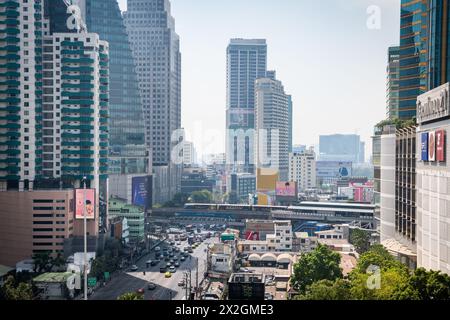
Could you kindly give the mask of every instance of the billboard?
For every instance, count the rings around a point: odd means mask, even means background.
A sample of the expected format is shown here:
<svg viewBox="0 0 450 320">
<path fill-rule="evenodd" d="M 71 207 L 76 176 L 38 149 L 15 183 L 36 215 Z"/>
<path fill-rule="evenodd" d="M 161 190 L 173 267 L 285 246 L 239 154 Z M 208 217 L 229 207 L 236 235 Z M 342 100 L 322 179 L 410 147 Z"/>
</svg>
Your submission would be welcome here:
<svg viewBox="0 0 450 320">
<path fill-rule="evenodd" d="M 276 196 L 295 197 L 297 197 L 297 192 L 296 183 L 294 182 L 289 182 L 277 181 L 276 184 Z"/>
<path fill-rule="evenodd" d="M 436 159 L 436 148 L 435 137 L 435 133 L 436 132 L 432 131 L 428 133 L 428 160 L 431 161 L 435 161 Z"/>
<path fill-rule="evenodd" d="M 444 130 L 440 130 L 436 131 L 436 138 L 435 136 L 436 142 L 436 160 L 440 162 L 444 162 L 445 160 L 445 139 L 446 139 Z"/>
<path fill-rule="evenodd" d="M 424 161 L 428 161 L 428 133 L 426 132 L 421 134 L 421 160 Z"/>
<path fill-rule="evenodd" d="M 259 232 L 250 231 L 246 231 L 245 235 L 245 239 L 247 240 L 258 241 L 260 240 L 259 236 Z"/>
<path fill-rule="evenodd" d="M 146 207 L 148 206 L 149 194 L 148 189 L 149 181 L 149 177 L 145 176 L 142 176 L 138 177 L 133 177 L 132 180 L 132 204 L 134 205 Z"/>
<path fill-rule="evenodd" d="M 84 219 L 84 203 L 86 206 L 86 219 L 95 219 L 95 210 L 96 206 L 95 195 L 95 189 L 75 189 L 75 201 L 76 205 L 75 210 L 75 219 Z M 86 200 L 84 197 L 84 193 L 86 193 Z"/>
</svg>

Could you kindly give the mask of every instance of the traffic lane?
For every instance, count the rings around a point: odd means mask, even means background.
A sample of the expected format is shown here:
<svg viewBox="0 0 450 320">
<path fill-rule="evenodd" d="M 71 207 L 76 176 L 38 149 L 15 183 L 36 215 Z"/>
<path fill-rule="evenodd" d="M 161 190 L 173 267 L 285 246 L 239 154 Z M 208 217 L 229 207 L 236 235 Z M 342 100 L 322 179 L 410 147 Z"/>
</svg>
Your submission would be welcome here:
<svg viewBox="0 0 450 320">
<path fill-rule="evenodd" d="M 125 273 L 122 273 L 116 277 L 112 278 L 106 286 L 99 289 L 94 292 L 89 298 L 91 300 L 116 300 L 120 295 L 131 292 L 136 292 L 138 289 L 146 287 L 147 281 L 133 275 Z"/>
</svg>

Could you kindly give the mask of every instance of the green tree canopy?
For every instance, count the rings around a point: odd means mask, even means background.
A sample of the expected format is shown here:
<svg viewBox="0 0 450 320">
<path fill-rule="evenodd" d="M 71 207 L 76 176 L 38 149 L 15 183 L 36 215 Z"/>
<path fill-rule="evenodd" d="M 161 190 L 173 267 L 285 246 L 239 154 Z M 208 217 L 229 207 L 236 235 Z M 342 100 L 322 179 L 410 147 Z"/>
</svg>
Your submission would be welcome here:
<svg viewBox="0 0 450 320">
<path fill-rule="evenodd" d="M 143 295 L 138 293 L 130 292 L 131 293 L 127 293 L 120 295 L 122 296 L 117 297 L 117 300 L 144 300 L 144 296 Z"/>
<path fill-rule="evenodd" d="M 439 271 L 426 271 L 423 267 L 415 270 L 414 274 L 410 277 L 410 286 L 416 290 L 418 295 L 419 299 L 424 300 L 450 300 L 450 277 L 446 274 L 444 274 Z"/>
<path fill-rule="evenodd" d="M 324 280 L 320 280 L 315 282 L 308 287 L 305 294 L 296 296 L 294 299 L 297 300 L 348 300 L 352 299 L 350 288 L 352 287 L 349 281 L 342 279 L 337 279 L 336 281 Z"/>
<path fill-rule="evenodd" d="M 350 243 L 354 245 L 356 250 L 359 254 L 361 254 L 369 250 L 370 244 L 370 236 L 369 232 L 363 230 L 357 229 L 352 229 L 350 235 Z"/>
<path fill-rule="evenodd" d="M 359 259 L 356 267 L 354 271 L 362 273 L 365 273 L 368 268 L 372 265 L 377 266 L 382 269 L 391 267 L 396 266 L 400 268 L 407 268 L 402 264 L 394 258 L 382 245 L 376 244 L 369 248 L 369 250 L 362 254 Z"/>
<path fill-rule="evenodd" d="M 211 192 L 207 190 L 203 190 L 201 191 L 196 191 L 192 192 L 190 198 L 190 202 L 195 203 L 211 203 L 213 198 L 213 197 Z"/>
<path fill-rule="evenodd" d="M 7 300 L 33 300 L 33 294 L 32 287 L 29 283 L 22 282 L 17 285 L 15 280 L 13 276 L 8 276 L 2 288 L 3 297 Z"/>
<path fill-rule="evenodd" d="M 334 252 L 324 245 L 319 244 L 317 248 L 313 251 L 302 255 L 301 256 L 297 263 L 294 264 L 294 272 L 291 278 L 291 283 L 295 289 L 299 291 L 300 294 L 304 294 L 308 286 L 319 280 L 329 280 L 334 281 L 339 278 L 342 278 L 342 271 L 340 267 L 340 263 L 341 257 L 339 253 Z"/>
</svg>

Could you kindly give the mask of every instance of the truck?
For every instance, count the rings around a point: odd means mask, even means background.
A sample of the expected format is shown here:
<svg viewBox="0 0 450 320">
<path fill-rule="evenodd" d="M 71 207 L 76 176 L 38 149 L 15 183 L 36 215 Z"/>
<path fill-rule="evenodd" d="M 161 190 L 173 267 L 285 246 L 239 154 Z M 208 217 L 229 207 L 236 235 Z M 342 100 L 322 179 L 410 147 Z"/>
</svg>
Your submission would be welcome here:
<svg viewBox="0 0 450 320">
<path fill-rule="evenodd" d="M 189 236 L 188 239 L 188 244 L 191 245 L 195 242 L 195 240 L 194 236 Z"/>
</svg>

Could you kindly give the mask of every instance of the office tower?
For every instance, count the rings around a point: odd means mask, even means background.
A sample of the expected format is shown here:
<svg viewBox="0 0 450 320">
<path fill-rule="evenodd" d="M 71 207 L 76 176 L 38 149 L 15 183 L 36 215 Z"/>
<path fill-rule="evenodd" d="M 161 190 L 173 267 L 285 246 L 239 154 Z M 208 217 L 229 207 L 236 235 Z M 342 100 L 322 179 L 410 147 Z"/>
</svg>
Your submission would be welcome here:
<svg viewBox="0 0 450 320">
<path fill-rule="evenodd" d="M 289 181 L 293 181 L 297 182 L 298 189 L 299 193 L 308 189 L 316 188 L 316 165 L 315 154 L 313 150 L 308 150 L 303 152 L 297 153 L 289 153 Z"/>
<path fill-rule="evenodd" d="M 175 131 L 181 128 L 181 58 L 179 37 L 175 32 L 175 22 L 170 13 L 170 2 L 158 0 L 141 1 L 137 0 L 127 0 L 127 12 L 124 12 L 124 20 L 130 40 L 134 58 L 136 63 L 139 86 L 143 103 L 144 117 L 146 129 L 146 142 L 151 154 L 154 177 L 154 188 L 153 203 L 163 203 L 171 199 L 180 188 L 181 170 L 181 163 L 177 164 L 177 159 L 172 159 L 171 152 L 179 140 L 173 142 L 171 138 Z"/>
<path fill-rule="evenodd" d="M 52 15 L 47 11 L 49 3 L 40 1 L 7 1 L 0 4 L 0 33 L 7 36 L 0 41 L 0 59 L 4 61 L 7 71 L 0 73 L 0 102 L 1 124 L 0 163 L 7 163 L 0 172 L 1 196 L 8 205 L 1 211 L 2 219 L 14 224 L 22 224 L 29 232 L 28 254 L 49 250 L 54 254 L 62 252 L 64 240 L 77 238 L 83 231 L 83 224 L 78 217 L 67 221 L 65 215 L 72 215 L 78 206 L 74 206 L 74 188 L 82 188 L 82 180 L 86 177 L 86 186 L 95 190 L 92 197 L 94 212 L 87 225 L 87 231 L 90 237 L 96 237 L 104 221 L 99 219 L 100 207 L 99 200 L 107 196 L 106 182 L 108 175 L 108 128 L 109 70 L 108 43 L 99 39 L 99 35 L 82 30 L 78 33 L 60 33 L 51 31 Z M 15 250 L 18 244 L 12 241 L 9 251 Z M 28 212 L 29 216 L 15 214 L 19 211 Z M 89 248 L 95 251 L 95 247 L 89 241 Z"/>
<path fill-rule="evenodd" d="M 257 168 L 270 168 L 277 169 L 280 181 L 287 181 L 288 177 L 289 163 L 289 102 L 289 97 L 285 92 L 281 81 L 276 80 L 275 73 L 273 70 L 267 77 L 257 79 L 255 83 L 255 157 Z"/>
<path fill-rule="evenodd" d="M 149 172 L 147 151 L 145 144 L 145 132 L 143 112 L 135 65 L 129 40 L 117 0 L 86 0 L 86 24 L 89 32 L 96 33 L 104 40 L 109 42 L 110 90 L 109 96 L 110 136 L 109 170 L 110 174 L 145 174 Z"/>
<path fill-rule="evenodd" d="M 301 153 L 306 151 L 307 149 L 306 145 L 294 145 L 292 149 L 292 153 Z"/>
<path fill-rule="evenodd" d="M 288 118 L 289 122 L 288 127 L 288 151 L 290 154 L 293 150 L 292 151 L 293 145 L 293 105 L 292 96 L 290 95 L 288 95 Z"/>
<path fill-rule="evenodd" d="M 267 69 L 267 49 L 266 40 L 262 39 L 231 39 L 227 49 L 227 84 L 226 121 L 226 149 L 228 172 L 246 172 L 253 173 L 254 169 L 253 150 L 253 145 L 255 122 L 255 83 L 256 79 L 265 77 Z"/>
<path fill-rule="evenodd" d="M 361 155 L 361 145 L 360 136 L 355 134 L 335 134 L 333 135 L 320 135 L 319 140 L 319 151 L 320 149 L 319 160 L 322 161 L 349 161 L 355 163 L 359 163 L 364 156 Z"/>
<path fill-rule="evenodd" d="M 392 47 L 389 47 L 388 52 L 387 81 L 386 82 L 386 118 L 391 119 L 398 118 L 399 114 L 399 76 L 399 55 L 400 49 L 397 45 Z"/>
<path fill-rule="evenodd" d="M 416 102 L 417 96 L 426 91 L 426 66 L 422 63 L 425 59 L 428 49 L 425 42 L 427 30 L 426 7 L 429 0 L 419 0 L 417 1 L 401 0 L 400 35 L 399 62 L 399 93 L 398 116 L 401 119 L 409 119 L 415 116 L 416 112 Z"/>
</svg>

